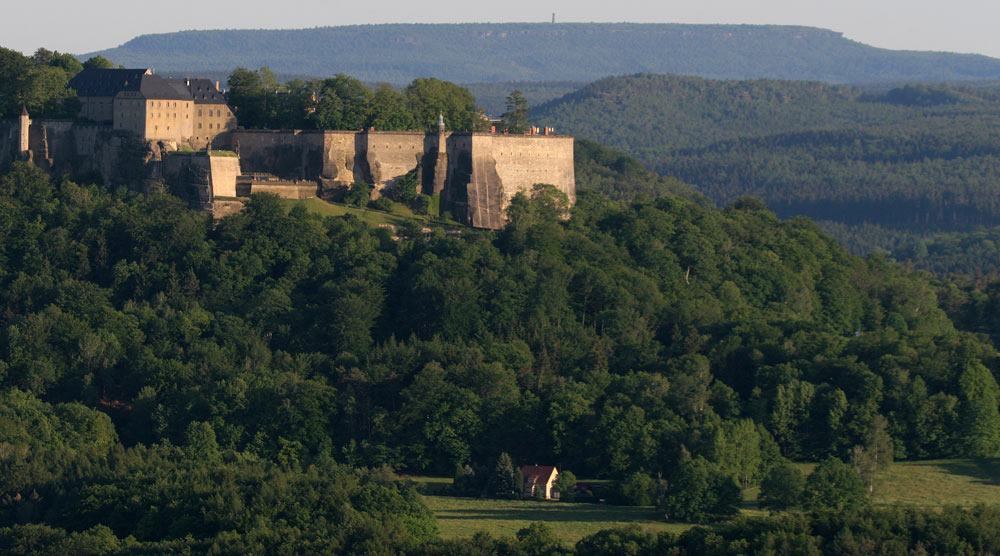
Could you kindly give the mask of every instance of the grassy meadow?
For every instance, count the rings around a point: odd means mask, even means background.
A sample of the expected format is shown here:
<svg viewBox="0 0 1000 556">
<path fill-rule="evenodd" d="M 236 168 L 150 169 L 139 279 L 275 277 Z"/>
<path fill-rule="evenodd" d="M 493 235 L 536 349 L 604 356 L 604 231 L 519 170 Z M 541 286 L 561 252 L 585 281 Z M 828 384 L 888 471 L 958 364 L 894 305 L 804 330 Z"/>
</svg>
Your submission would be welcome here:
<svg viewBox="0 0 1000 556">
<path fill-rule="evenodd" d="M 462 229 L 464 225 L 446 218 L 432 218 L 427 215 L 418 214 L 408 207 L 399 203 L 392 203 L 392 212 L 387 212 L 368 207 L 364 208 L 338 203 L 327 202 L 317 198 L 307 199 L 283 199 L 282 201 L 289 210 L 295 206 L 304 206 L 307 211 L 323 216 L 341 216 L 347 214 L 352 214 L 370 225 L 388 224 L 396 226 L 401 226 L 411 221 L 415 221 L 419 225 L 432 228 Z"/>
<path fill-rule="evenodd" d="M 412 477 L 423 489 L 425 501 L 434 513 L 442 536 L 446 538 L 469 537 L 481 530 L 496 536 L 511 536 L 534 521 L 548 524 L 562 541 L 572 543 L 595 532 L 629 523 L 636 523 L 649 532 L 667 531 L 679 534 L 693 525 L 662 522 L 662 514 L 652 507 L 627 507 L 602 504 L 580 504 L 526 500 L 486 500 L 441 496 L 441 492 L 452 482 L 450 478 Z M 934 507 L 949 505 L 971 506 L 979 503 L 1000 505 L 1000 459 L 983 460 L 943 460 L 896 463 L 876 479 L 873 502 L 878 505 L 901 504 Z M 768 512 L 757 507 L 758 487 L 744 491 L 743 516 L 764 516 Z M 811 472 L 816 464 L 804 463 L 799 466 L 805 475 Z"/>
<path fill-rule="evenodd" d="M 875 482 L 874 499 L 875 504 L 889 504 L 898 503 L 931 507 L 940 507 L 946 505 L 972 506 L 979 503 L 990 504 L 1000 504 L 1000 459 L 979 460 L 963 459 L 959 460 L 937 460 L 894 463 L 889 470 L 878 476 Z"/>
<path fill-rule="evenodd" d="M 555 535 L 565 542 L 572 543 L 583 537 L 599 531 L 629 523 L 637 523 L 645 530 L 652 532 L 668 531 L 678 533 L 688 529 L 691 525 L 666 522 L 662 520 L 662 514 L 651 507 L 635 507 L 522 500 L 490 500 L 427 495 L 425 501 L 434 513 L 443 538 L 470 537 L 478 531 L 485 531 L 494 536 L 512 536 L 519 530 L 535 522 L 541 522 L 551 527 Z"/>
<path fill-rule="evenodd" d="M 307 211 L 324 216 L 341 216 L 345 214 L 352 214 L 368 224 L 376 226 L 380 224 L 402 225 L 412 218 L 418 218 L 408 209 L 399 205 L 400 209 L 404 209 L 410 214 L 393 214 L 373 209 L 361 208 L 335 203 L 331 203 L 315 198 L 308 199 L 287 199 L 282 201 L 290 209 L 295 206 L 304 206 Z"/>
</svg>

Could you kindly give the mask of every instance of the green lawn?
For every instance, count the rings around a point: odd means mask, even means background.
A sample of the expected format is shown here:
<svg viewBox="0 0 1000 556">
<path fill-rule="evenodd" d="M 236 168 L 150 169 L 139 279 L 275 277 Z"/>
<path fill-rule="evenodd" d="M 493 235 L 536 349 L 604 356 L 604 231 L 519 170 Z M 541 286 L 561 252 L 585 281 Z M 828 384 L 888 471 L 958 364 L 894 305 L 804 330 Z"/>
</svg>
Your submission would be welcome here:
<svg viewBox="0 0 1000 556">
<path fill-rule="evenodd" d="M 559 538 L 569 543 L 601 530 L 629 523 L 637 523 L 649 532 L 667 531 L 681 533 L 692 525 L 663 522 L 661 514 L 651 507 L 626 507 L 601 504 L 575 504 L 554 502 L 491 500 L 437 496 L 433 495 L 451 483 L 451 478 L 410 477 L 421 486 L 426 502 L 435 515 L 443 538 L 468 537 L 479 531 L 486 531 L 495 536 L 510 536 L 533 522 L 543 522 L 550 526 Z M 902 504 L 930 507 L 949 505 L 1000 504 L 1000 459 L 982 460 L 944 460 L 913 462 L 896 462 L 876 479 L 873 502 L 877 505 Z M 757 507 L 758 487 L 745 491 L 741 514 L 748 516 L 765 516 L 769 513 Z M 810 473 L 816 464 L 806 463 L 799 465 L 804 474 Z"/>
<path fill-rule="evenodd" d="M 585 536 L 607 529 L 629 523 L 639 524 L 644 530 L 652 532 L 668 531 L 678 533 L 688 529 L 691 525 L 663 522 L 661 514 L 651 507 L 629 507 L 600 504 L 580 504 L 527 500 L 487 500 L 427 495 L 423 498 L 435 515 L 442 538 L 470 537 L 478 531 L 485 531 L 494 536 L 513 536 L 519 530 L 535 522 L 541 522 L 551 527 L 557 537 L 568 543 L 573 543 Z"/>
<path fill-rule="evenodd" d="M 936 507 L 948 504 L 970 506 L 978 503 L 1000 504 L 1000 459 L 964 460 L 942 460 L 894 463 L 888 471 L 878 476 L 875 483 L 874 502 L 879 505 L 897 503 Z"/>
<path fill-rule="evenodd" d="M 347 214 L 353 214 L 363 221 L 371 225 L 385 224 L 402 225 L 410 219 L 402 216 L 375 210 L 364 209 L 340 204 L 329 203 L 317 198 L 308 199 L 287 199 L 281 200 L 289 209 L 298 205 L 302 205 L 310 212 L 325 216 L 341 216 Z M 430 226 L 431 222 L 421 223 Z"/>
<path fill-rule="evenodd" d="M 419 225 L 431 228 L 440 228 L 446 225 L 450 228 L 464 228 L 457 223 L 434 221 L 425 216 L 417 214 L 407 207 L 398 203 L 393 203 L 393 214 L 373 209 L 363 209 L 358 207 L 335 203 L 330 203 L 317 198 L 307 199 L 283 199 L 282 201 L 288 209 L 301 204 L 310 212 L 324 216 L 341 216 L 347 214 L 352 214 L 370 225 L 389 224 L 398 226 L 410 221 L 416 221 Z"/>
</svg>

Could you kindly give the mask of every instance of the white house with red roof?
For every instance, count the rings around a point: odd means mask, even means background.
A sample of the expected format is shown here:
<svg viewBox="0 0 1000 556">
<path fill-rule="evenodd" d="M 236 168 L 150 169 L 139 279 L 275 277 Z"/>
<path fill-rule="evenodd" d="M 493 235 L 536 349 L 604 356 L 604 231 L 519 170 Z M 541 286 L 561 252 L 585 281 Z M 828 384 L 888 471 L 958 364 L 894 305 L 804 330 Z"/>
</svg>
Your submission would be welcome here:
<svg viewBox="0 0 1000 556">
<path fill-rule="evenodd" d="M 524 497 L 532 497 L 536 496 L 536 489 L 543 489 L 544 494 L 543 499 L 559 499 L 560 493 L 556 490 L 554 486 L 558 476 L 558 470 L 553 466 L 543 466 L 533 465 L 531 466 L 522 466 L 521 471 L 523 479 L 523 484 L 522 493 Z"/>
</svg>

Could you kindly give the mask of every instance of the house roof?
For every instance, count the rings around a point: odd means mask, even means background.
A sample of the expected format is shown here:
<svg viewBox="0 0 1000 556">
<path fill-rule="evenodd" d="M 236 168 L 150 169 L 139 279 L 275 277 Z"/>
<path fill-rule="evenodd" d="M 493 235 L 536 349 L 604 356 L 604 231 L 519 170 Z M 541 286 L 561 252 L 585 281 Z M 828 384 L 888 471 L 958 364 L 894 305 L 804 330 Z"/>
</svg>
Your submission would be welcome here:
<svg viewBox="0 0 1000 556">
<path fill-rule="evenodd" d="M 196 104 L 227 104 L 226 96 L 216 88 L 216 83 L 204 78 L 190 78 L 186 80 L 188 88 Z"/>
<path fill-rule="evenodd" d="M 134 91 L 139 90 L 143 76 L 152 74 L 149 69 L 84 69 L 75 75 L 69 82 L 68 86 L 76 90 L 78 96 L 85 97 L 101 96 L 106 97 L 114 96 L 120 91 L 127 90 Z"/>
<path fill-rule="evenodd" d="M 535 484 L 547 484 L 554 474 L 558 474 L 555 466 L 540 466 L 534 465 L 532 466 L 524 466 L 520 469 L 525 482 L 529 482 L 530 479 L 534 479 Z"/>
<path fill-rule="evenodd" d="M 151 99 L 180 100 L 192 100 L 192 95 L 185 85 L 183 80 L 168 80 L 153 74 L 147 69 L 84 69 L 70 80 L 68 86 L 76 90 L 78 97 L 112 97 L 122 91 L 139 92 L 144 98 Z"/>
</svg>

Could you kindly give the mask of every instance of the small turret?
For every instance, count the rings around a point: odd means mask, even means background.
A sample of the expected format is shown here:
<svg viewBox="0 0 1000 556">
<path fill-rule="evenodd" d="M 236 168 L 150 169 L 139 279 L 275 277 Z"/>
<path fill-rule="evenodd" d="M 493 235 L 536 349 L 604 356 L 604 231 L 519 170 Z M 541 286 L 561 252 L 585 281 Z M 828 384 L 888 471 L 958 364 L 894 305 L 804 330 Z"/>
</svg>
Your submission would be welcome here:
<svg viewBox="0 0 1000 556">
<path fill-rule="evenodd" d="M 22 111 L 19 120 L 19 147 L 18 152 L 23 158 L 29 152 L 29 137 L 31 122 L 26 106 L 22 103 Z"/>
<path fill-rule="evenodd" d="M 439 194 L 445 189 L 448 162 L 447 153 L 447 139 L 444 119 L 443 114 L 439 113 L 437 132 L 437 138 L 436 159 L 433 172 L 432 194 Z"/>
</svg>

